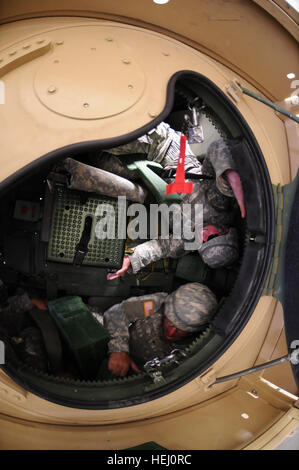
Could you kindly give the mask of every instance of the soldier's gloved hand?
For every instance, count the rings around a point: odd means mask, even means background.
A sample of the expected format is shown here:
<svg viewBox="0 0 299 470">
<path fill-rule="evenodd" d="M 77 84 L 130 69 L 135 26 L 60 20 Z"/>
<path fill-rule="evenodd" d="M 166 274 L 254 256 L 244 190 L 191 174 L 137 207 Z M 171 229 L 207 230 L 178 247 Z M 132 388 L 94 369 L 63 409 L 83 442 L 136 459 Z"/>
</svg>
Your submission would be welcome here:
<svg viewBox="0 0 299 470">
<path fill-rule="evenodd" d="M 243 193 L 241 180 L 239 174 L 234 170 L 229 169 L 225 171 L 225 174 L 229 182 L 235 197 L 237 201 L 240 208 L 242 218 L 245 218 L 246 214 L 245 206 L 244 201 L 244 195 Z"/>
<path fill-rule="evenodd" d="M 110 356 L 108 364 L 108 369 L 115 375 L 125 377 L 128 372 L 130 368 L 136 372 L 141 374 L 141 372 L 134 362 L 133 362 L 128 354 L 124 352 L 113 352 Z"/>
<path fill-rule="evenodd" d="M 129 257 L 125 256 L 123 260 L 123 263 L 122 268 L 114 273 L 109 273 L 107 276 L 107 280 L 112 280 L 117 278 L 124 274 L 128 269 L 130 266 L 130 261 Z"/>
</svg>

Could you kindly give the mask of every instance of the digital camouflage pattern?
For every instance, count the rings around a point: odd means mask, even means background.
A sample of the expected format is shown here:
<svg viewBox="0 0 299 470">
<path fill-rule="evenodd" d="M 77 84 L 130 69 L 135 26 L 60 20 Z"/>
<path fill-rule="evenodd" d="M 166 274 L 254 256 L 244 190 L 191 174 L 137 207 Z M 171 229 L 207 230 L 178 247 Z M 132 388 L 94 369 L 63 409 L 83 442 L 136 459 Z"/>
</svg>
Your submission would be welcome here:
<svg viewBox="0 0 299 470">
<path fill-rule="evenodd" d="M 237 260 L 239 256 L 238 241 L 238 237 L 237 232 L 235 228 L 230 228 L 229 233 L 222 235 L 207 241 L 203 244 L 199 250 L 198 250 L 201 256 L 203 261 L 210 267 L 215 269 L 227 266 L 231 264 Z"/>
<path fill-rule="evenodd" d="M 47 354 L 45 349 L 41 331 L 35 327 L 28 327 L 22 331 L 18 338 L 14 338 L 17 342 L 16 347 L 16 351 L 21 360 L 33 368 L 47 373 L 48 367 L 48 363 Z"/>
<path fill-rule="evenodd" d="M 104 326 L 109 332 L 111 339 L 108 346 L 110 353 L 115 352 L 125 352 L 129 353 L 129 326 L 137 320 L 145 318 L 144 307 L 144 302 L 151 301 L 153 302 L 153 316 L 160 312 L 161 314 L 161 308 L 168 293 L 159 292 L 152 295 L 148 295 L 137 297 L 133 297 L 111 307 L 104 313 Z M 147 320 L 151 318 L 148 316 Z"/>
<path fill-rule="evenodd" d="M 180 148 L 180 143 L 181 133 L 173 130 L 168 124 L 162 122 L 157 127 L 147 134 L 128 144 L 117 147 L 108 150 L 106 151 L 114 155 L 137 154 L 147 155 L 147 159 L 153 161 L 160 163 L 165 169 L 176 169 Z M 200 174 L 201 165 L 192 151 L 188 143 L 186 143 L 185 170 L 197 168 Z"/>
<path fill-rule="evenodd" d="M 28 317 L 27 313 L 34 307 L 27 293 L 26 293 L 21 293 L 8 298 L 6 302 L 0 307 L 0 323 L 10 337 L 11 336 L 18 335 L 23 328 L 27 325 L 28 321 Z"/>
<path fill-rule="evenodd" d="M 26 293 L 16 295 L 12 297 L 8 298 L 8 303 L 10 307 L 11 311 L 13 311 L 16 313 L 20 313 L 28 311 L 32 309 L 33 307 L 32 303 L 27 293 L 25 292 Z"/>
<path fill-rule="evenodd" d="M 133 323 L 129 330 L 129 347 L 130 355 L 140 363 L 144 363 L 149 361 L 156 357 L 162 358 L 170 354 L 172 350 L 178 347 L 177 343 L 165 339 L 163 333 L 163 322 L 164 316 L 162 312 L 156 312 L 152 318 L 140 318 Z"/>
<path fill-rule="evenodd" d="M 123 163 L 120 158 L 112 154 L 106 152 L 102 152 L 101 154 L 94 157 L 93 159 L 95 166 L 102 169 L 113 173 L 117 175 L 130 180 L 134 180 L 138 178 L 139 174 L 137 170 L 129 170 Z"/>
<path fill-rule="evenodd" d="M 153 131 L 131 143 L 107 150 L 110 154 L 105 153 L 96 158 L 96 164 L 102 166 L 103 170 L 79 163 L 71 159 L 65 159 L 65 167 L 72 174 L 70 188 L 102 193 L 112 197 L 124 195 L 130 200 L 143 203 L 146 192 L 140 186 L 124 178 L 134 179 L 137 174 L 128 171 L 121 161 L 121 155 L 132 154 L 145 154 L 147 159 L 159 162 L 166 169 L 176 169 L 179 155 L 181 133 L 173 130 L 167 123 L 160 123 Z M 214 179 L 194 180 L 193 192 L 189 194 L 182 194 L 182 204 L 190 204 L 192 210 L 196 204 L 203 204 L 203 225 L 228 226 L 233 224 L 237 205 L 231 188 L 223 173 L 227 170 L 235 168 L 228 145 L 221 138 L 219 140 L 211 144 L 203 162 L 199 162 L 187 143 L 186 148 L 185 169 L 189 172 L 210 176 Z M 159 238 L 148 241 L 136 247 L 133 254 L 129 256 L 131 265 L 128 272 L 136 273 L 148 265 L 162 258 L 178 258 L 186 253 L 185 244 L 193 241 L 182 238 L 176 239 L 170 234 L 168 239 Z M 219 266 L 230 264 L 230 257 L 232 253 L 231 262 L 235 261 L 235 253 L 229 248 L 224 255 L 225 245 L 222 253 L 215 249 L 212 264 Z M 190 224 L 190 230 L 194 233 L 194 217 L 182 212 L 181 226 Z M 207 262 L 210 266 L 211 257 L 206 256 Z M 175 180 L 169 178 L 166 182 L 170 183 Z M 173 222 L 170 218 L 170 228 Z"/>
<path fill-rule="evenodd" d="M 229 197 L 234 197 L 234 195 L 230 185 L 224 176 L 224 172 L 229 169 L 236 170 L 235 165 L 232 158 L 230 150 L 228 146 L 223 139 L 219 139 L 211 144 L 208 149 L 206 157 L 203 162 L 203 173 L 216 177 L 216 185 L 220 192 L 222 194 Z"/>
<path fill-rule="evenodd" d="M 203 226 L 210 225 L 214 225 L 217 227 L 224 225 L 229 227 L 233 224 L 237 207 L 233 194 L 223 174 L 228 169 L 235 169 L 234 164 L 227 146 L 223 140 L 219 140 L 211 145 L 208 150 L 203 165 L 206 174 L 218 175 L 214 180 L 206 179 L 201 181 L 195 180 L 192 194 L 182 194 L 182 200 L 181 205 L 186 204 L 193 206 L 196 204 L 202 204 L 203 210 Z M 167 239 L 160 238 L 156 240 L 151 240 L 139 245 L 134 249 L 134 253 L 130 256 L 131 268 L 131 272 L 136 273 L 149 264 L 166 257 L 177 258 L 185 254 L 185 243 L 190 241 L 183 238 L 175 239 L 171 236 Z M 229 249 L 225 255 L 225 244 L 222 244 L 222 253 L 218 250 L 214 250 L 214 256 L 213 263 L 219 267 L 230 264 L 236 260 L 235 251 L 230 259 L 231 250 Z M 190 220 L 184 220 L 184 218 L 189 216 L 182 211 L 182 223 L 190 224 Z M 194 222 L 194 218 L 191 214 L 191 231 L 195 231 Z M 210 266 L 209 262 L 212 258 L 208 257 L 206 263 Z M 222 265 L 222 259 L 225 263 Z"/>
<path fill-rule="evenodd" d="M 70 181 L 68 185 L 69 188 L 88 192 L 97 193 L 112 197 L 125 196 L 128 200 L 140 203 L 144 202 L 147 192 L 148 191 L 138 184 L 110 172 L 87 165 L 70 158 L 64 159 L 64 167 L 70 174 Z"/>
<path fill-rule="evenodd" d="M 207 323 L 215 312 L 217 305 L 217 299 L 213 292 L 205 285 L 198 283 L 189 283 L 180 287 L 169 295 L 165 300 L 165 315 L 175 326 L 184 331 L 193 332 L 197 331 L 202 325 Z"/>
<path fill-rule="evenodd" d="M 161 358 L 168 354 L 179 345 L 185 348 L 186 340 L 173 342 L 166 340 L 163 333 L 163 320 L 165 315 L 177 327 L 191 333 L 200 330 L 205 324 L 209 322 L 217 306 L 216 296 L 205 286 L 199 283 L 190 283 L 180 287 L 174 292 L 168 295 L 162 292 L 128 299 L 119 304 L 113 306 L 104 313 L 104 325 L 111 337 L 108 347 L 110 352 L 125 352 L 145 362 L 157 356 Z M 154 307 L 152 316 L 145 317 L 144 304 L 149 301 L 153 301 Z"/>
</svg>

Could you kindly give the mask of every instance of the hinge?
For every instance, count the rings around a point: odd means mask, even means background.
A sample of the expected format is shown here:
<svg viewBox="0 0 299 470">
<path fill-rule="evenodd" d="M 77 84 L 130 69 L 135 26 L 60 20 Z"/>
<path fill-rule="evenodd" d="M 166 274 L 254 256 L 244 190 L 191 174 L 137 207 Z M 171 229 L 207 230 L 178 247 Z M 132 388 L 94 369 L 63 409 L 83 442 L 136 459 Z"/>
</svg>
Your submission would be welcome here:
<svg viewBox="0 0 299 470">
<path fill-rule="evenodd" d="M 287 239 L 291 211 L 299 178 L 299 170 L 296 177 L 292 182 L 287 185 L 281 186 L 280 184 L 272 186 L 275 206 L 275 236 L 273 256 L 267 280 L 262 295 L 273 296 L 282 302 L 284 286 L 284 267 L 286 243 Z"/>
<path fill-rule="evenodd" d="M 239 103 L 243 93 L 238 83 L 237 79 L 234 79 L 225 87 L 226 91 L 229 95 L 236 103 Z"/>
<path fill-rule="evenodd" d="M 214 369 L 210 369 L 210 370 L 196 379 L 196 381 L 200 387 L 204 389 L 205 391 L 209 390 L 210 386 L 216 382 L 216 374 Z"/>
</svg>

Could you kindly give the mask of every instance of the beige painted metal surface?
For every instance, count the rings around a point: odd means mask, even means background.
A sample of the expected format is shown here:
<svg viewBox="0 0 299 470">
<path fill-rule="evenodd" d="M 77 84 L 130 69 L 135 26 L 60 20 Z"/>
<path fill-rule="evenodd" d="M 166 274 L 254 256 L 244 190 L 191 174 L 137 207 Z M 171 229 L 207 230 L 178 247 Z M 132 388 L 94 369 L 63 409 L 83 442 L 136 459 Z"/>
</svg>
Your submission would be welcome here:
<svg viewBox="0 0 299 470">
<path fill-rule="evenodd" d="M 293 18 L 272 2 L 266 9 L 264 0 L 171 0 L 167 5 L 157 5 L 151 0 L 129 0 L 125 1 L 95 0 L 57 0 L 28 0 L 24 2 L 20 0 L 0 1 L 0 19 L 3 23 L 26 18 L 54 16 L 74 16 L 106 19 L 139 26 L 154 30 L 175 38 L 203 52 L 209 56 L 226 65 L 263 91 L 270 99 L 280 101 L 288 95 L 289 84 L 286 74 L 293 71 L 299 76 L 298 53 L 296 39 L 298 40 L 298 28 Z M 276 61 L 279 56 L 279 67 Z"/>
<path fill-rule="evenodd" d="M 212 80 L 238 108 L 254 133 L 264 155 L 273 184 L 290 182 L 289 151 L 285 123 L 269 108 L 243 95 L 237 104 L 227 91 L 234 78 L 240 79 L 243 85 L 252 88 L 253 83 L 269 95 L 281 100 L 289 90 L 289 81 L 283 76 L 295 59 L 294 38 L 256 5 L 245 6 L 244 2 L 231 2 L 224 13 L 222 2 L 217 0 L 217 9 L 208 10 L 208 2 L 201 2 L 201 9 L 194 10 L 196 2 L 185 2 L 184 11 L 176 1 L 176 10 L 163 10 L 170 13 L 160 16 L 149 1 L 141 9 L 140 2 L 127 2 L 125 6 L 114 7 L 112 2 L 88 2 L 90 16 L 120 15 L 117 22 L 80 18 L 40 18 L 3 24 L 0 28 L 0 72 L 5 86 L 5 105 L 1 105 L 0 125 L 2 150 L 0 176 L 3 180 L 33 161 L 58 148 L 80 142 L 117 137 L 131 132 L 152 121 L 164 109 L 168 80 L 179 70 L 197 71 Z M 0 376 L 0 448 L 23 448 L 122 449 L 152 440 L 169 449 L 236 449 L 271 448 L 299 423 L 299 411 L 294 405 L 297 400 L 270 388 L 259 376 L 263 376 L 270 380 L 281 379 L 279 386 L 295 394 L 295 388 L 288 372 L 272 374 L 255 374 L 246 379 L 236 380 L 208 388 L 215 378 L 244 369 L 284 351 L 283 326 L 276 301 L 269 297 L 262 297 L 250 320 L 235 342 L 209 371 L 175 392 L 153 401 L 132 407 L 114 410 L 82 410 L 59 406 L 37 397 L 17 385 L 1 371 Z M 43 12 L 33 0 L 25 3 L 12 1 L 1 5 L 0 15 L 3 23 L 24 17 L 64 14 L 70 2 L 43 2 Z M 153 24 L 154 31 L 120 23 L 124 13 L 131 22 Z M 260 29 L 268 33 L 269 41 L 258 50 Z M 243 29 L 250 32 L 251 52 L 246 48 Z M 275 48 L 279 58 L 279 73 L 275 72 L 273 52 Z M 72 15 L 85 15 L 75 4 Z M 168 26 L 168 37 L 160 33 Z M 183 36 L 185 44 L 178 42 Z M 223 65 L 214 60 L 220 58 Z M 248 54 L 244 57 L 244 46 Z"/>
<path fill-rule="evenodd" d="M 2 159 L 1 176 L 2 180 L 36 159 L 58 148 L 85 141 L 111 138 L 127 134 L 152 121 L 165 107 L 167 84 L 174 73 L 181 70 L 191 70 L 203 74 L 211 80 L 234 101 L 226 92 L 233 79 L 240 77 L 201 53 L 157 33 L 119 24 L 68 19 L 56 26 L 55 19 L 48 20 L 45 28 L 42 20 L 33 20 L 36 29 L 32 36 L 28 31 L 28 27 L 24 29 L 25 36 L 14 43 L 14 49 L 21 50 L 27 45 L 42 40 L 51 41 L 52 47 L 47 53 L 15 68 L 2 77 L 6 92 L 6 99 L 0 119 L 1 129 L 6 129 L 2 136 Z M 268 108 L 243 95 L 239 103 L 235 103 L 256 136 L 267 162 L 272 181 L 285 183 L 289 181 L 289 170 L 285 163 L 288 159 L 288 150 L 283 122 Z M 107 58 L 107 49 L 110 45 L 114 59 L 109 66 L 113 76 L 109 81 L 106 72 L 102 72 L 103 64 L 102 57 Z M 126 92 L 120 95 L 117 90 L 113 93 L 112 86 L 119 82 Z M 93 94 L 86 91 L 90 87 L 95 91 L 96 77 L 101 77 L 99 89 Z M 1 56 L 7 55 L 13 46 L 4 47 L 2 39 Z M 8 26 L 4 25 L 0 30 L 3 39 Z M 101 97 L 107 94 L 112 99 L 106 101 Z M 78 73 L 80 63 L 85 73 Z M 11 146 L 11 135 L 16 143 Z M 59 72 L 60 67 L 67 75 Z M 111 35 L 112 41 L 106 41 Z M 50 70 L 49 76 L 44 71 Z"/>
<path fill-rule="evenodd" d="M 76 30 L 76 36 L 71 28 L 64 36 L 65 40 L 56 42 L 57 47 L 53 55 L 49 55 L 48 60 L 43 62 L 43 66 L 37 70 L 34 81 L 34 92 L 43 105 L 52 111 L 63 116 L 76 119 L 102 119 L 123 113 L 135 105 L 143 95 L 145 87 L 145 75 L 136 60 L 132 59 L 126 48 L 126 44 L 116 40 L 108 34 L 113 31 L 95 27 L 81 27 Z"/>
<path fill-rule="evenodd" d="M 283 413 L 262 400 L 254 400 L 244 392 L 239 390 L 234 390 L 222 397 L 220 401 L 216 400 L 159 418 L 111 426 L 61 426 L 36 423 L 32 425 L 25 421 L 0 415 L 1 434 L 2 448 L 28 448 L 53 449 L 125 449 L 132 445 L 138 445 L 146 442 L 153 441 L 168 449 L 235 449 L 242 448 L 244 441 L 246 442 L 262 432 L 267 427 L 282 418 Z M 230 432 L 223 432 L 223 421 L 227 426 L 229 420 Z M 249 418 L 241 417 L 246 412 Z"/>
<path fill-rule="evenodd" d="M 251 366 L 255 361 L 269 327 L 275 309 L 276 301 L 269 297 L 263 297 L 246 327 L 234 343 L 218 361 L 203 376 L 196 379 L 172 393 L 153 401 L 132 407 L 112 410 L 84 410 L 62 407 L 41 399 L 26 391 L 25 396 L 22 388 L 14 385 L 10 393 L 10 387 L 11 379 L 7 379 L 5 385 L 0 387 L 1 398 L 5 397 L 4 401 L 0 400 L 0 414 L 9 409 L 9 413 L 15 416 L 20 416 L 24 419 L 63 424 L 108 424 L 132 421 L 170 413 L 178 409 L 183 409 L 215 397 L 237 384 L 236 380 L 217 385 L 207 388 L 217 377 L 227 375 Z M 289 400 L 286 407 L 290 407 Z M 223 425 L 227 426 L 224 420 Z M 7 389 L 7 393 L 2 391 Z"/>
<path fill-rule="evenodd" d="M 285 0 L 252 0 L 261 7 L 277 20 L 297 41 L 298 39 L 298 29 L 299 15 L 298 11 Z"/>
</svg>

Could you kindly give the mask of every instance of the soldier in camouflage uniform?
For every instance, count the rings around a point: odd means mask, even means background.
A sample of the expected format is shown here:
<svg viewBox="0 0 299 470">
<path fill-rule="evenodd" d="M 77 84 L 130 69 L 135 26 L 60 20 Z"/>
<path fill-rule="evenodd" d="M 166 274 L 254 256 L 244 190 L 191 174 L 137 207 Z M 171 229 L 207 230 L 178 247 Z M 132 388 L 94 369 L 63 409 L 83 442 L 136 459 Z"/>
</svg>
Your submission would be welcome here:
<svg viewBox="0 0 299 470">
<path fill-rule="evenodd" d="M 216 310 L 217 304 L 216 297 L 208 287 L 198 283 L 189 283 L 180 287 L 169 295 L 163 292 L 137 297 L 133 297 L 109 308 L 104 314 L 104 325 L 111 337 L 109 344 L 109 357 L 108 368 L 114 375 L 125 376 L 130 368 L 136 372 L 141 372 L 130 356 L 134 357 L 140 365 L 156 357 L 161 359 L 169 354 L 173 349 L 186 347 L 186 338 L 204 328 L 211 319 Z"/>
<path fill-rule="evenodd" d="M 245 217 L 245 211 L 244 200 L 240 178 L 236 170 L 228 145 L 221 139 L 210 144 L 203 163 L 199 163 L 187 142 L 186 148 L 185 169 L 189 174 L 203 175 L 212 179 L 195 180 L 192 194 L 182 194 L 182 204 L 203 204 L 203 244 L 199 252 L 206 263 L 213 268 L 223 267 L 232 264 L 238 257 L 238 248 L 237 233 L 235 229 L 226 229 L 232 226 L 236 212 L 236 199 L 239 205 L 242 217 Z M 99 163 L 106 168 L 110 165 L 110 171 L 115 171 L 122 175 L 121 159 L 117 160 L 116 155 L 145 153 L 148 159 L 158 162 L 166 169 L 176 169 L 179 155 L 181 133 L 174 131 L 167 123 L 162 123 L 150 133 L 129 144 L 107 150 L 112 154 L 110 159 L 104 156 Z M 186 253 L 184 247 L 186 240 L 182 239 L 175 239 L 170 236 L 168 239 L 161 239 L 151 240 L 137 246 L 131 256 L 125 257 L 122 268 L 115 273 L 107 275 L 110 281 L 124 274 L 127 270 L 136 273 L 149 264 L 166 257 L 178 258 Z M 191 219 L 191 229 L 194 230 L 194 223 Z M 172 178 L 166 182 L 173 182 Z M 209 236 L 214 238 L 209 240 Z"/>
<path fill-rule="evenodd" d="M 147 194 L 146 190 L 138 184 L 131 181 L 127 178 L 122 177 L 116 174 L 121 163 L 117 163 L 114 159 L 113 163 L 116 171 L 111 172 L 111 168 L 109 172 L 77 161 L 71 158 L 66 158 L 63 163 L 64 168 L 66 169 L 70 176 L 67 180 L 67 186 L 71 189 L 93 193 L 99 193 L 106 196 L 115 197 L 116 193 L 119 196 L 125 196 L 128 200 L 143 204 Z"/>
<path fill-rule="evenodd" d="M 154 129 L 145 135 L 130 143 L 107 150 L 108 153 L 118 156 L 129 154 L 145 154 L 147 159 L 159 163 L 167 170 L 176 169 L 180 150 L 180 138 L 182 134 L 174 130 L 167 124 L 162 122 Z M 197 174 L 201 174 L 201 163 L 199 162 L 189 146 L 188 142 L 186 142 L 185 170 Z M 108 171 L 112 171 L 125 176 L 128 177 L 127 170 L 123 170 L 121 165 L 117 164 L 117 159 L 113 159 L 112 162 L 113 167 L 111 167 L 111 159 L 110 161 L 103 157 L 102 159 L 102 163 Z"/>
</svg>

